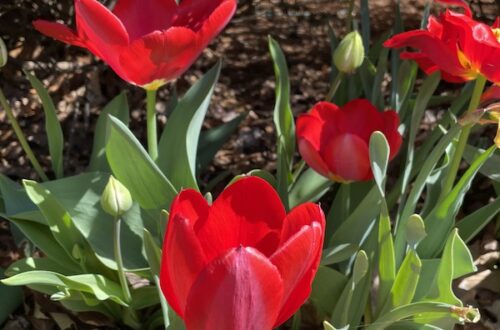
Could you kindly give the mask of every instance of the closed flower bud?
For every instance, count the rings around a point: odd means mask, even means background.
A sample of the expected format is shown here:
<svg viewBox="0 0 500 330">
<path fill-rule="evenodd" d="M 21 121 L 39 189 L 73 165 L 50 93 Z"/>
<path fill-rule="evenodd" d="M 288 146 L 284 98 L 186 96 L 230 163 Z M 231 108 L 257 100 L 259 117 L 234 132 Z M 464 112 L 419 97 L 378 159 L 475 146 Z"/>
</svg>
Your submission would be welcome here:
<svg viewBox="0 0 500 330">
<path fill-rule="evenodd" d="M 361 66 L 364 60 L 364 48 L 361 36 L 356 30 L 347 34 L 336 49 L 334 53 L 334 63 L 337 68 L 340 72 L 351 74 L 358 68 Z"/>
<path fill-rule="evenodd" d="M 126 187 L 116 179 L 112 176 L 110 176 L 109 180 L 102 194 L 101 199 L 101 205 L 104 211 L 112 216 L 116 218 L 121 216 L 131 208 L 132 204 L 132 199 L 130 193 Z"/>
<path fill-rule="evenodd" d="M 6 46 L 3 40 L 0 37 L 0 68 L 6 65 L 7 63 L 8 55 Z"/>
</svg>

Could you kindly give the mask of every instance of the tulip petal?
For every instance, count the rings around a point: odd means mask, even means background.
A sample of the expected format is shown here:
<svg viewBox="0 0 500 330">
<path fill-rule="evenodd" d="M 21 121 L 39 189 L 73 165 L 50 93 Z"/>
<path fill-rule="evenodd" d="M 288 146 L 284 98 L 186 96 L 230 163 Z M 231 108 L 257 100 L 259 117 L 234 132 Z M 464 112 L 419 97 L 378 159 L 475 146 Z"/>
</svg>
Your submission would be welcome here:
<svg viewBox="0 0 500 330">
<path fill-rule="evenodd" d="M 205 330 L 222 330 L 271 329 L 279 312 L 281 306 L 283 290 L 281 276 L 275 266 L 263 255 L 253 248 L 236 247 L 223 256 L 211 262 L 198 277 L 191 290 L 188 299 L 185 316 L 186 325 L 188 329 Z"/>
<path fill-rule="evenodd" d="M 126 75 L 119 63 L 118 56 L 129 41 L 128 35 L 123 25 L 114 14 L 103 5 L 95 0 L 75 0 L 75 6 L 76 24 L 79 37 L 85 41 L 86 46 L 92 53 L 100 58 L 113 68 L 116 73 L 125 80 L 128 80 Z"/>
<path fill-rule="evenodd" d="M 401 33 L 394 36 L 384 43 L 384 47 L 395 48 L 410 47 L 418 49 L 428 57 L 430 61 L 436 65 L 442 70 L 454 76 L 461 76 L 467 73 L 457 58 L 456 49 L 451 50 L 452 46 L 456 48 L 455 44 L 452 42 L 445 43 L 436 36 L 435 36 L 428 31 L 420 30 L 413 30 L 407 32 Z"/>
<path fill-rule="evenodd" d="M 352 134 L 357 136 L 368 144 L 370 138 L 372 133 L 377 130 L 381 130 L 383 126 L 383 122 L 381 117 L 381 113 L 366 99 L 355 99 L 344 105 L 341 110 L 341 115 L 338 116 L 339 127 L 342 127 L 343 132 Z"/>
<path fill-rule="evenodd" d="M 311 285 L 315 274 L 318 267 L 322 248 L 323 236 L 323 229 L 318 222 L 313 222 L 312 225 L 304 226 L 271 256 L 270 260 L 278 269 L 283 279 L 283 287 L 284 291 L 283 298 L 284 304 L 274 326 L 275 328 L 292 316 L 308 297 L 311 291 Z M 298 211 L 300 214 L 308 212 Z"/>
<path fill-rule="evenodd" d="M 75 0 L 76 22 L 78 28 L 78 32 L 82 34 L 86 37 L 99 48 L 104 50 L 109 47 L 119 45 L 123 46 L 129 43 L 129 39 L 128 34 L 120 20 L 107 8 L 96 0 Z"/>
<path fill-rule="evenodd" d="M 119 0 L 112 12 L 121 20 L 127 31 L 131 40 L 135 40 L 152 32 L 166 30 L 171 26 L 177 10 L 177 5 L 175 0 L 150 0 L 146 1 L 130 0 Z"/>
<path fill-rule="evenodd" d="M 364 140 L 357 136 L 352 134 L 345 134 L 334 137 L 326 149 L 323 153 L 323 158 L 334 175 L 338 176 L 339 180 L 349 182 L 366 180 L 372 177 L 370 165 L 368 145 Z"/>
<path fill-rule="evenodd" d="M 300 231 L 304 226 L 309 226 L 316 222 L 318 222 L 323 228 L 325 225 L 325 216 L 320 206 L 316 204 L 308 202 L 300 205 L 294 208 L 284 219 L 281 233 L 280 242 L 280 247 L 284 244 Z"/>
<path fill-rule="evenodd" d="M 204 250 L 208 260 L 214 259 L 228 249 L 242 245 L 254 247 L 267 256 L 271 255 L 275 250 L 279 242 L 279 232 L 282 226 L 282 222 L 286 215 L 285 210 L 278 195 L 271 185 L 261 178 L 255 177 L 247 177 L 237 181 L 224 190 L 212 205 L 207 221 L 198 221 L 195 227 L 195 231 Z"/>
<path fill-rule="evenodd" d="M 315 148 L 311 142 L 307 138 L 299 139 L 298 144 L 299 153 L 304 160 L 311 168 L 322 176 L 329 177 L 330 170 L 322 158 L 319 152 L 319 148 Z"/>
<path fill-rule="evenodd" d="M 425 54 L 419 53 L 405 52 L 400 53 L 400 59 L 414 60 L 419 66 L 421 70 L 422 70 L 428 75 L 440 70 L 440 68 L 428 58 Z M 446 81 L 452 83 L 462 83 L 467 81 L 468 79 L 458 76 L 454 76 L 444 71 L 441 71 L 441 78 Z"/>
<path fill-rule="evenodd" d="M 181 316 L 183 316 L 189 291 L 198 274 L 207 263 L 204 253 L 198 241 L 193 228 L 196 222 L 208 215 L 208 204 L 200 194 L 192 189 L 181 191 L 172 204 L 169 221 L 164 243 L 160 279 L 162 290 L 171 307 Z"/>
<path fill-rule="evenodd" d="M 219 5 L 210 15 L 207 19 L 203 21 L 202 26 L 199 32 L 200 34 L 201 42 L 204 46 L 208 45 L 213 38 L 218 35 L 229 22 L 232 17 L 236 11 L 237 4 L 235 0 L 226 0 Z"/>
<path fill-rule="evenodd" d="M 401 135 L 398 131 L 399 123 L 399 118 L 398 114 L 394 111 L 390 110 L 391 111 L 386 111 L 382 113 L 384 123 L 384 127 L 382 130 L 382 132 L 385 136 L 389 144 L 390 150 L 389 160 L 391 160 L 395 157 L 399 150 L 402 143 L 402 139 Z"/>
<path fill-rule="evenodd" d="M 45 21 L 46 20 L 37 20 L 32 23 L 36 29 L 43 34 L 71 45 L 73 45 L 81 47 L 85 47 L 85 44 L 73 30 L 67 26 L 63 24 Z"/>
<path fill-rule="evenodd" d="M 127 75 L 131 81 L 138 85 L 142 86 L 150 83 L 156 80 L 164 80 L 166 81 L 174 79 L 183 73 L 196 59 L 199 54 L 203 49 L 200 45 L 194 32 L 189 29 L 180 27 L 174 27 L 162 32 L 156 31 L 132 42 L 129 47 L 124 50 L 120 56 L 120 64 L 126 69 Z"/>
</svg>

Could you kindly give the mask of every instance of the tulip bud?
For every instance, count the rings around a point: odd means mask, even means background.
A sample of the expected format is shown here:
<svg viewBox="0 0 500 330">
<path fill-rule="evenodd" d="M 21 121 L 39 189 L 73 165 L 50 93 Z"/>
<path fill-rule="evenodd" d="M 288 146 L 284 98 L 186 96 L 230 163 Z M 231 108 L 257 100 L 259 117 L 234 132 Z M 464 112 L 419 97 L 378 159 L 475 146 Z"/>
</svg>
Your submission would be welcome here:
<svg viewBox="0 0 500 330">
<path fill-rule="evenodd" d="M 351 74 L 358 68 L 363 64 L 364 58 L 365 53 L 363 44 L 362 39 L 360 35 L 357 31 L 352 31 L 346 35 L 335 50 L 333 58 L 335 65 L 339 71 L 344 73 Z"/>
<path fill-rule="evenodd" d="M 3 40 L 0 37 L 0 68 L 6 65 L 8 57 L 7 49 L 5 44 Z"/>
<path fill-rule="evenodd" d="M 112 176 L 110 176 L 109 180 L 102 194 L 101 199 L 101 205 L 105 212 L 111 215 L 116 218 L 121 216 L 131 208 L 132 204 L 132 199 L 130 193 L 126 187 L 116 179 Z"/>
</svg>

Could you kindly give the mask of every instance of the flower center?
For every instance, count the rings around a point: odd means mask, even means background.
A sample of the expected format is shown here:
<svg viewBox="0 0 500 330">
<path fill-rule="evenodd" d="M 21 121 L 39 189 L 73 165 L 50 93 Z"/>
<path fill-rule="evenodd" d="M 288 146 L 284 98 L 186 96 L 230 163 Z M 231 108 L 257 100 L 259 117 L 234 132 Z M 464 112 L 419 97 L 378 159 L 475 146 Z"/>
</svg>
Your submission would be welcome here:
<svg viewBox="0 0 500 330">
<path fill-rule="evenodd" d="M 500 28 L 492 28 L 492 31 L 494 35 L 498 42 L 500 42 Z"/>
</svg>

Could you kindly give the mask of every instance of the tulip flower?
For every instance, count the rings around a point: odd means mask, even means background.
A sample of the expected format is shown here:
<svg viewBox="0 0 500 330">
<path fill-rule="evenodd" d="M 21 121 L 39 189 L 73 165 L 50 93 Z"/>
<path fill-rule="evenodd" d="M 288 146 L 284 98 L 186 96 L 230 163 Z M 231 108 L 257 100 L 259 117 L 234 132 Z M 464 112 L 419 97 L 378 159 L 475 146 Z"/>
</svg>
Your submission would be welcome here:
<svg viewBox="0 0 500 330">
<path fill-rule="evenodd" d="M 232 17 L 236 9 L 236 0 L 184 0 L 178 5 L 175 0 L 119 0 L 112 12 L 96 0 L 75 0 L 76 31 L 62 24 L 39 20 L 34 22 L 35 28 L 44 34 L 69 44 L 86 48 L 107 63 L 124 81 L 150 89 L 155 89 L 169 81 L 175 79 L 187 70 L 213 38 L 222 30 Z"/>
<path fill-rule="evenodd" d="M 312 281 L 318 268 L 322 249 L 325 224 L 324 214 L 318 204 L 306 203 L 295 208 L 287 215 L 276 191 L 265 181 L 257 177 L 248 177 L 239 180 L 224 190 L 211 206 L 206 201 L 200 193 L 191 189 L 183 190 L 172 203 L 167 230 L 164 239 L 160 278 L 162 291 L 173 310 L 183 319 L 189 330 L 205 329 L 228 330 L 260 329 L 267 330 L 282 324 L 303 304 L 310 294 Z"/>
<path fill-rule="evenodd" d="M 500 82 L 500 44 L 499 40 L 500 32 L 498 19 L 491 27 L 483 23 L 474 20 L 470 9 L 464 1 L 458 0 L 439 0 L 444 4 L 462 7 L 464 14 L 447 10 L 438 17 L 430 16 L 428 25 L 426 30 L 414 30 L 398 34 L 386 41 L 383 45 L 390 48 L 398 48 L 409 47 L 419 51 L 405 51 L 401 53 L 401 58 L 415 60 L 421 69 L 428 74 L 439 70 L 444 80 L 454 83 L 459 83 L 475 79 L 480 75 L 493 82 Z"/>
<path fill-rule="evenodd" d="M 317 103 L 309 113 L 301 115 L 297 120 L 297 136 L 299 152 L 306 163 L 318 173 L 335 181 L 346 183 L 356 181 L 372 180 L 373 176 L 370 165 L 369 152 L 369 140 L 373 132 L 378 131 L 382 132 L 388 141 L 390 148 L 390 161 L 394 158 L 401 146 L 402 138 L 398 131 L 399 118 L 396 112 L 392 111 L 379 112 L 367 99 L 354 99 L 341 108 L 332 103 L 324 102 Z"/>
</svg>

